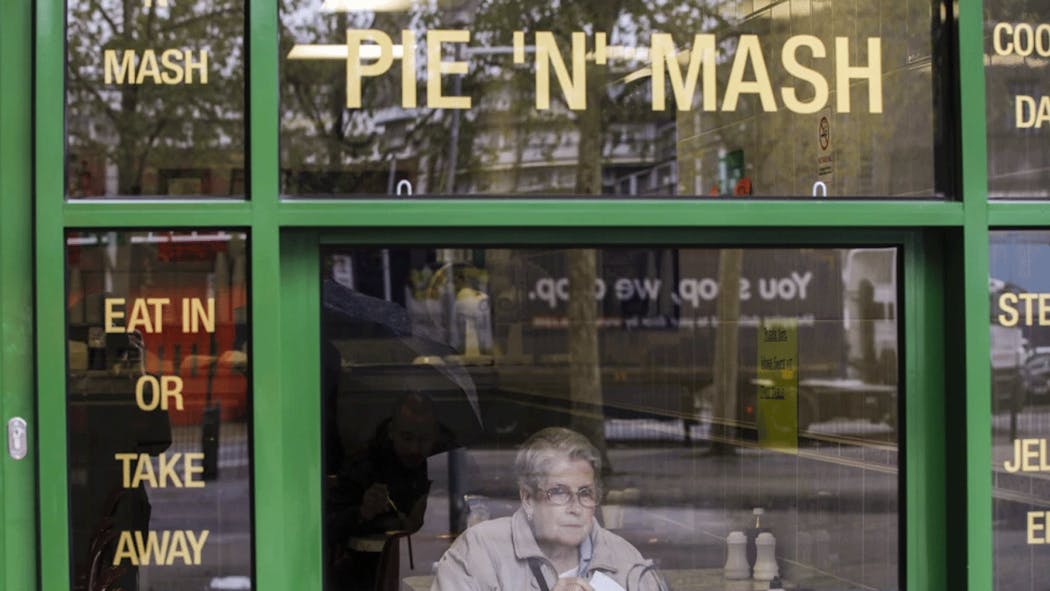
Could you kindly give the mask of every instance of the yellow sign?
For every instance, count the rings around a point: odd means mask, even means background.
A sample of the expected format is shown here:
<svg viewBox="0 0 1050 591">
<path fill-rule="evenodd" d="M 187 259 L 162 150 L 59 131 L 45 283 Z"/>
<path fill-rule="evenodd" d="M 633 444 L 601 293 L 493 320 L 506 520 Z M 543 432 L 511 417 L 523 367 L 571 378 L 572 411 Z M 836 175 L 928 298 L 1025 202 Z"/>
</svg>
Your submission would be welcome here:
<svg viewBox="0 0 1050 591">
<path fill-rule="evenodd" d="M 210 532 L 206 530 L 195 532 L 191 530 L 157 531 L 151 530 L 145 533 L 141 531 L 121 531 L 112 565 L 117 566 L 126 560 L 132 565 L 148 566 L 152 564 L 162 566 L 172 566 L 180 559 L 183 565 L 202 565 L 202 550 Z"/>
<path fill-rule="evenodd" d="M 1000 325 L 1006 327 L 1013 327 L 1022 324 L 1026 326 L 1050 326 L 1050 293 L 1011 293 L 1007 292 L 1000 295 L 998 300 L 1000 311 L 998 319 Z"/>
<path fill-rule="evenodd" d="M 795 453 L 798 445 L 798 321 L 792 318 L 765 319 L 758 330 L 757 413 L 758 438 L 760 446 Z"/>
<path fill-rule="evenodd" d="M 192 49 L 172 49 L 145 49 L 140 53 L 132 49 L 126 49 L 119 53 L 117 49 L 107 49 L 103 51 L 104 61 L 105 84 L 128 85 L 140 85 L 150 83 L 157 85 L 197 84 L 208 85 L 208 49 L 197 50 L 196 57 Z M 194 72 L 198 73 L 198 79 L 194 79 Z"/>
<path fill-rule="evenodd" d="M 533 53 L 536 82 L 535 107 L 539 110 L 551 109 L 552 70 L 566 105 L 573 110 L 586 110 L 587 61 L 604 67 L 614 61 L 639 62 L 642 67 L 624 77 L 625 82 L 651 77 L 651 109 L 663 112 L 667 107 L 666 85 L 671 87 L 680 111 L 691 111 L 699 85 L 703 111 L 736 112 L 741 95 L 756 95 L 764 112 L 775 112 L 781 109 L 800 114 L 818 113 L 834 101 L 836 113 L 850 113 L 854 107 L 851 93 L 863 87 L 855 82 L 867 81 L 867 114 L 883 113 L 882 38 L 873 36 L 859 41 L 837 35 L 830 45 L 814 35 L 791 35 L 778 49 L 754 34 L 739 34 L 731 68 L 723 88 L 718 88 L 717 68 L 724 61 L 719 55 L 722 40 L 712 33 L 695 34 L 690 47 L 680 50 L 669 33 L 652 33 L 649 47 L 610 46 L 605 33 L 595 32 L 590 42 L 586 31 L 571 33 L 571 56 L 565 58 L 552 31 L 536 31 L 529 46 L 525 31 L 512 31 L 512 47 L 468 47 L 472 37 L 470 30 L 430 30 L 425 32 L 427 95 L 427 108 L 471 109 L 471 96 L 442 95 L 441 76 L 448 74 L 467 74 L 470 65 L 465 56 L 510 51 L 514 64 L 526 64 L 526 53 Z M 346 108 L 361 108 L 362 78 L 381 76 L 390 70 L 396 60 L 401 59 L 402 108 L 417 108 L 416 72 L 417 32 L 401 30 L 401 43 L 396 45 L 390 35 L 378 29 L 347 29 L 345 45 L 296 44 L 286 56 L 294 60 L 346 60 Z M 452 60 L 445 59 L 444 43 L 456 57 Z M 775 88 L 772 80 L 784 78 L 787 85 Z M 766 50 L 771 51 L 772 67 L 767 66 Z M 789 77 L 770 75 L 782 71 Z M 815 61 L 820 69 L 806 66 Z M 830 80 L 822 72 L 834 74 Z"/>
<path fill-rule="evenodd" d="M 1014 439 L 1013 459 L 1003 463 L 1003 467 L 1008 473 L 1025 472 L 1050 472 L 1050 463 L 1048 463 L 1047 439 Z"/>
</svg>

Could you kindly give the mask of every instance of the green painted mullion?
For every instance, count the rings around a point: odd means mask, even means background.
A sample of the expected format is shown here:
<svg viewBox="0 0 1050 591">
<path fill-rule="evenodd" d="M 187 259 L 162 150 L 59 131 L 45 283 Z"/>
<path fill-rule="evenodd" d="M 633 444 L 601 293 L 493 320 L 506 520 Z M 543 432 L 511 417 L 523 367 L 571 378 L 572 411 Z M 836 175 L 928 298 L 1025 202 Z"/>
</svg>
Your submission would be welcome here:
<svg viewBox="0 0 1050 591">
<path fill-rule="evenodd" d="M 1044 228 L 1050 225 L 1050 208 L 1045 201 L 1035 202 L 1005 202 L 996 200 L 989 202 L 988 207 L 989 224 L 994 227 L 1032 227 Z"/>
<path fill-rule="evenodd" d="M 116 202 L 104 201 L 86 202 L 78 200 L 64 203 L 62 216 L 66 227 L 85 228 L 139 228 L 148 226 L 169 228 L 174 227 L 225 227 L 244 226 L 251 215 L 251 205 L 244 201 L 228 201 L 224 200 L 160 202 L 156 201 L 123 201 Z"/>
<path fill-rule="evenodd" d="M 989 224 L 984 62 L 983 1 L 959 1 L 958 8 L 961 118 L 964 219 L 963 236 L 963 270 L 964 276 L 966 399 L 965 427 L 967 588 L 973 590 L 992 589 L 993 579 L 992 494 L 991 463 L 991 393 L 988 279 L 989 275 Z"/>
<path fill-rule="evenodd" d="M 765 247 L 791 245 L 817 245 L 840 246 L 844 245 L 900 245 L 909 235 L 906 231 L 876 228 L 847 228 L 823 229 L 783 228 L 774 233 L 762 228 L 710 228 L 666 227 L 656 232 L 646 227 L 610 227 L 554 227 L 518 228 L 511 232 L 504 228 L 437 227 L 424 228 L 347 227 L 324 230 L 318 235 L 321 244 L 352 245 L 416 245 L 430 247 L 437 245 L 488 245 L 499 247 L 519 245 L 594 246 L 636 245 L 656 246 L 663 245 L 683 247 L 698 246 L 718 247 L 724 245 Z"/>
<path fill-rule="evenodd" d="M 320 414 L 319 336 L 319 316 L 303 312 L 320 309 L 316 242 L 295 241 L 282 245 L 278 215 L 278 14 L 273 0 L 250 0 L 249 16 L 250 160 L 252 349 L 254 438 L 255 572 L 258 591 L 283 591 L 289 589 L 321 589 L 322 581 Z"/>
<path fill-rule="evenodd" d="M 64 89 L 65 5 L 62 0 L 37 0 L 36 5 L 35 135 L 36 183 L 35 199 L 36 259 L 37 401 L 39 433 L 48 435 L 38 438 L 39 452 L 38 470 L 39 481 L 40 564 L 47 566 L 40 571 L 40 588 L 45 589 L 62 589 L 71 587 L 70 569 L 67 470 L 65 299 L 62 206 L 64 195 L 64 174 L 42 164 L 53 163 L 64 154 Z"/>
<path fill-rule="evenodd" d="M 947 528 L 947 490 L 945 424 L 945 382 L 943 372 L 930 369 L 944 367 L 944 289 L 938 273 L 944 264 L 939 251 L 932 253 L 935 241 L 928 236 L 910 240 L 904 248 L 903 314 L 898 318 L 903 325 L 904 338 L 902 359 L 904 364 L 903 413 L 903 481 L 905 503 L 902 510 L 905 543 L 901 553 L 904 559 L 906 589 L 926 590 L 945 589 L 948 577 Z"/>
<path fill-rule="evenodd" d="M 18 415 L 29 423 L 29 454 L 18 462 L 7 454 L 6 435 L 0 460 L 0 588 L 33 590 L 37 588 L 37 546 L 35 468 L 37 453 L 35 438 L 39 428 L 34 410 L 32 279 L 32 226 L 31 89 L 32 10 L 29 2 L 0 2 L 0 86 L 4 91 L 0 96 L 0 209 L 3 213 L 3 222 L 0 226 L 0 343 L 0 428 L 6 433 L 6 421 Z"/>
<path fill-rule="evenodd" d="M 287 366 L 287 344 L 283 342 L 281 286 L 284 282 L 280 258 L 279 235 L 275 227 L 266 223 L 272 217 L 256 213 L 250 236 L 251 278 L 250 286 L 252 339 L 251 343 L 253 427 L 253 463 L 255 564 L 256 588 L 260 591 L 274 591 L 297 588 L 296 581 L 305 588 L 320 588 L 306 583 L 310 578 L 308 564 L 300 555 L 304 545 L 295 535 L 303 521 L 319 519 L 319 509 L 315 516 L 299 514 L 312 504 L 303 494 L 303 482 L 298 472 L 311 459 L 307 457 L 288 457 L 289 452 L 302 446 L 290 431 L 288 408 L 304 391 L 300 388 L 290 390 L 285 387 L 286 380 L 307 375 L 307 371 Z M 256 191 L 252 198 L 260 198 Z"/>
<path fill-rule="evenodd" d="M 281 471 L 275 475 L 281 481 L 284 533 L 287 541 L 284 590 L 294 583 L 305 589 L 322 589 L 323 554 L 321 518 L 323 514 L 321 486 L 323 482 L 321 439 L 321 368 L 320 265 L 318 244 L 314 235 L 285 233 L 281 240 L 281 275 L 279 299 L 280 317 L 281 364 L 279 413 L 282 421 Z"/>
<path fill-rule="evenodd" d="M 527 199 L 483 200 L 388 200 L 325 201 L 285 200 L 280 203 L 280 222 L 284 226 L 323 227 L 346 226 L 408 227 L 463 226 L 513 227 L 536 226 L 599 226 L 790 227 L 896 226 L 908 227 L 961 225 L 963 217 L 962 205 L 956 202 L 937 201 L 887 202 L 863 201 L 789 201 L 727 200 L 711 201 L 665 200 L 638 201 L 632 200 L 531 200 Z"/>
</svg>

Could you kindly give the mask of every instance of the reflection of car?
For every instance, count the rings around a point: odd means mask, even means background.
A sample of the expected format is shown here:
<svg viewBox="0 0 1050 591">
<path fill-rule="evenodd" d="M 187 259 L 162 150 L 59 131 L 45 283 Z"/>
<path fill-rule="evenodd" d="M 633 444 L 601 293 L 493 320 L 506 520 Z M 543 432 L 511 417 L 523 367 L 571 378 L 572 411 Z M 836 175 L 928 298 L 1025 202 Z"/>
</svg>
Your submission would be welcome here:
<svg viewBox="0 0 1050 591">
<path fill-rule="evenodd" d="M 799 382 L 798 403 L 798 428 L 805 431 L 813 423 L 834 419 L 864 419 L 871 423 L 883 423 L 896 428 L 897 416 L 897 387 L 892 385 L 864 383 L 858 379 L 806 379 Z"/>
<path fill-rule="evenodd" d="M 1035 355 L 1025 363 L 1025 368 L 1023 375 L 1025 386 L 1025 390 L 1030 397 L 1043 397 L 1050 394 L 1050 353 L 1044 353 Z"/>
<path fill-rule="evenodd" d="M 992 324 L 990 328 L 991 332 L 991 360 L 993 403 L 993 412 L 1001 412 L 1020 409 L 1024 402 L 1025 390 L 1025 381 L 1023 377 L 1025 353 L 1023 337 L 1020 329 Z"/>
<path fill-rule="evenodd" d="M 810 378 L 802 380 L 798 383 L 797 403 L 798 428 L 800 432 L 806 431 L 815 423 L 837 419 L 866 421 L 872 424 L 883 424 L 896 428 L 898 415 L 897 402 L 897 385 L 868 383 L 855 379 L 831 378 Z M 752 418 L 754 408 L 749 405 L 745 410 L 747 418 Z M 751 383 L 753 388 L 762 384 L 763 380 L 753 379 Z"/>
</svg>

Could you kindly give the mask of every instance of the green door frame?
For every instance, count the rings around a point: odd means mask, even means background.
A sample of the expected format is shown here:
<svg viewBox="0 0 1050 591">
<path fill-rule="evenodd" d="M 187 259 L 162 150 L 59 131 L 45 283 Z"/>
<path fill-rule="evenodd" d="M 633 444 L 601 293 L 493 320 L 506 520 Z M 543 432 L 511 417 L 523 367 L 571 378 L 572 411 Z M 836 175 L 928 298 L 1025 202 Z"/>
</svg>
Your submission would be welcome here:
<svg viewBox="0 0 1050 591">
<path fill-rule="evenodd" d="M 0 255 L 0 412 L 0 425 L 4 442 L 0 457 L 0 589 L 34 589 L 36 582 L 36 454 L 32 442 L 27 456 L 21 460 L 13 460 L 8 453 L 7 422 L 12 417 L 23 417 L 29 424 L 29 441 L 35 439 L 36 425 L 34 407 L 33 330 L 32 236 L 31 113 L 32 65 L 31 56 L 32 6 L 26 2 L 2 2 L 0 6 L 0 101 Z"/>
<path fill-rule="evenodd" d="M 990 392 L 987 281 L 989 225 L 1050 226 L 1050 209 L 1039 203 L 987 203 L 982 2 L 958 2 L 960 81 L 963 192 L 959 201 L 434 200 L 283 201 L 279 198 L 277 13 L 273 0 L 249 0 L 250 201 L 65 202 L 63 177 L 53 166 L 64 152 L 64 0 L 36 0 L 34 16 L 28 2 L 0 2 L 0 211 L 0 320 L 4 346 L 0 352 L 0 417 L 18 413 L 36 418 L 34 456 L 19 464 L 0 462 L 0 508 L 4 532 L 0 539 L 0 582 L 9 589 L 61 589 L 69 586 L 65 377 L 55 366 L 65 356 L 64 231 L 71 228 L 243 227 L 250 232 L 254 427 L 254 440 L 256 576 L 261 591 L 321 586 L 319 401 L 302 393 L 316 391 L 317 376 L 300 369 L 316 362 L 319 299 L 317 258 L 322 241 L 349 239 L 357 243 L 423 240 L 484 243 L 605 242 L 613 234 L 635 243 L 754 243 L 769 235 L 797 243 L 857 241 L 856 237 L 904 245 L 904 342 L 907 391 L 929 396 L 907 396 L 905 417 L 904 578 L 909 589 L 992 589 Z M 964 374 L 965 409 L 946 414 L 945 374 Z M 944 336 L 958 326 L 965 339 L 957 351 L 945 344 Z M 38 370 L 32 367 L 32 327 Z M 941 271 L 955 269 L 961 278 L 942 276 Z M 353 229 L 327 234 L 330 227 Z M 27 325 L 35 306 L 35 325 Z"/>
</svg>

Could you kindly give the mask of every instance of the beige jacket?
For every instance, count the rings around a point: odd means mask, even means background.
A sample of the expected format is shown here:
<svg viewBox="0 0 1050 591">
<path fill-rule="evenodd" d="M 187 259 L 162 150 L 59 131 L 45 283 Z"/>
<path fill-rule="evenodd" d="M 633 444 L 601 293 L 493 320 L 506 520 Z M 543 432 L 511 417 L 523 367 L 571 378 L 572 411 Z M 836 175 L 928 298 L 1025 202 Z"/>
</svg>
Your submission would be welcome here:
<svg viewBox="0 0 1050 591">
<path fill-rule="evenodd" d="M 439 561 L 435 578 L 430 591 L 539 591 L 539 586 L 529 566 L 529 558 L 538 559 L 549 589 L 553 587 L 558 575 L 555 568 L 538 547 L 523 511 L 519 509 L 513 516 L 483 522 L 467 529 L 455 542 Z M 651 564 L 628 542 L 619 536 L 603 528 L 595 520 L 591 534 L 593 552 L 587 577 L 597 570 L 612 578 L 627 591 L 659 591 L 658 577 Z"/>
</svg>

